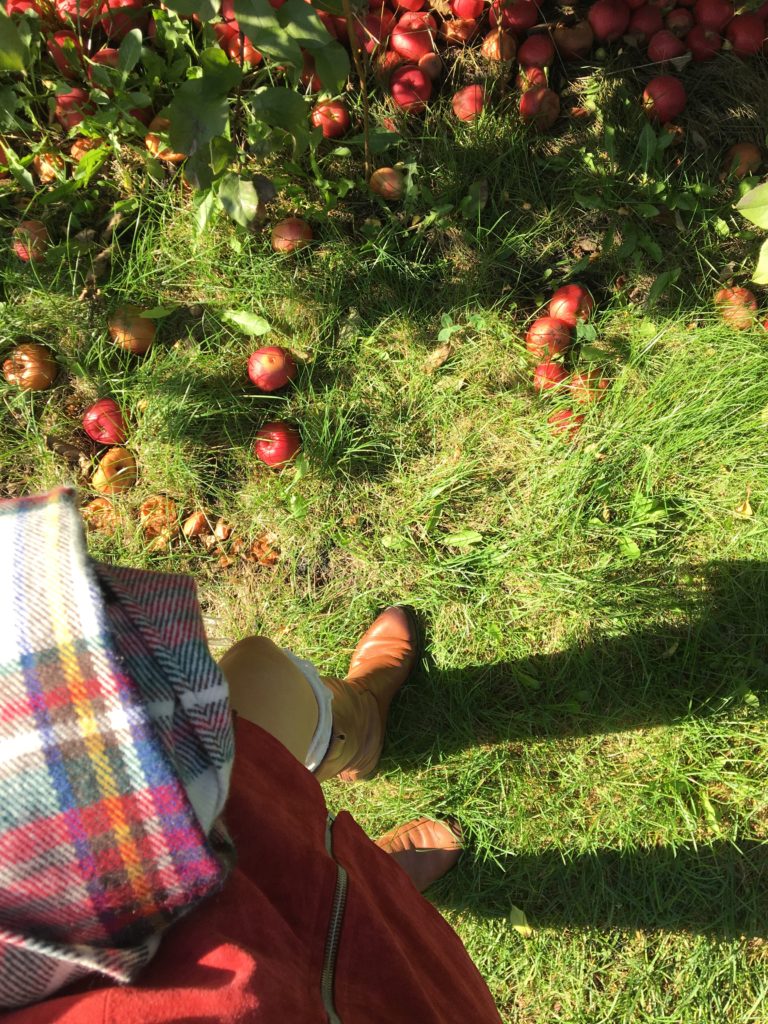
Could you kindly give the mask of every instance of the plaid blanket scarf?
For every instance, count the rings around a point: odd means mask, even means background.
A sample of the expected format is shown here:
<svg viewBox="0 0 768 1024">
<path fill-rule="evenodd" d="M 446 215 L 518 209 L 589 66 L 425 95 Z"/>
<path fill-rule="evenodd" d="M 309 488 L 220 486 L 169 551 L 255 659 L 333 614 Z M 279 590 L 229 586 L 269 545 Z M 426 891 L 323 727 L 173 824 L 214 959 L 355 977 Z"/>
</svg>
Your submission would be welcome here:
<svg viewBox="0 0 768 1024">
<path fill-rule="evenodd" d="M 0 503 L 0 1008 L 20 1007 L 47 997 L 68 984 L 94 973 L 118 982 L 131 981 L 157 950 L 163 930 L 222 885 L 232 859 L 232 848 L 218 819 L 226 799 L 234 752 L 226 682 L 208 653 L 193 582 L 183 577 L 102 566 L 89 560 L 73 492 L 61 490 L 42 496 Z"/>
</svg>

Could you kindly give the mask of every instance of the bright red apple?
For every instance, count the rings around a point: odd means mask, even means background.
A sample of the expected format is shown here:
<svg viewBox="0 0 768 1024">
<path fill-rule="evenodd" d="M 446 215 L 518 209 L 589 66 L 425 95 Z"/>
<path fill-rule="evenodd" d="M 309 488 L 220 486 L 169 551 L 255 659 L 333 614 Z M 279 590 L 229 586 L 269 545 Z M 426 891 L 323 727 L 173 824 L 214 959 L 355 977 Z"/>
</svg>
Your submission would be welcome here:
<svg viewBox="0 0 768 1024">
<path fill-rule="evenodd" d="M 248 375 L 252 383 L 262 391 L 271 392 L 283 387 L 295 378 L 298 371 L 297 365 L 289 352 L 281 346 L 266 346 L 252 353 L 248 361 Z"/>
<path fill-rule="evenodd" d="M 293 252 L 307 245 L 313 238 L 312 228 L 307 222 L 300 218 L 292 217 L 279 222 L 274 227 L 271 234 L 271 244 L 274 251 L 279 252 Z"/>
<path fill-rule="evenodd" d="M 568 375 L 564 368 L 559 364 L 550 361 L 546 361 L 536 366 L 534 371 L 533 382 L 534 389 L 540 393 L 557 388 L 567 380 Z"/>
<path fill-rule="evenodd" d="M 338 138 L 346 134 L 351 125 L 350 115 L 344 103 L 338 100 L 317 103 L 311 112 L 310 119 L 313 126 L 321 128 L 322 133 L 325 138 Z"/>
<path fill-rule="evenodd" d="M 98 443 L 108 445 L 122 445 L 126 442 L 127 432 L 125 422 L 120 408 L 114 399 L 106 397 L 99 400 L 95 403 L 85 412 L 82 422 L 84 431 L 90 438 Z"/>
<path fill-rule="evenodd" d="M 286 465 L 297 453 L 301 446 L 301 437 L 299 431 L 291 425 L 283 421 L 276 421 L 265 424 L 258 432 L 254 446 L 254 455 L 268 466 L 277 468 Z"/>
<path fill-rule="evenodd" d="M 528 37 L 518 48 L 517 57 L 520 66 L 525 68 L 534 67 L 546 68 L 552 64 L 555 54 L 555 47 L 549 35 L 537 34 Z"/>
<path fill-rule="evenodd" d="M 572 341 L 572 328 L 565 321 L 549 316 L 537 318 L 531 325 L 525 335 L 526 349 L 538 359 L 545 360 L 566 352 L 570 348 Z"/>
<path fill-rule="evenodd" d="M 743 287 L 725 287 L 718 290 L 715 295 L 714 302 L 723 320 L 737 330 L 745 330 L 753 325 L 758 305 L 756 297 L 750 290 Z"/>
<path fill-rule="evenodd" d="M 684 111 L 687 100 L 685 88 L 679 79 L 671 75 L 662 75 L 654 78 L 649 81 L 643 93 L 643 106 L 647 117 L 651 120 L 664 124 L 675 119 Z"/>
<path fill-rule="evenodd" d="M 391 76 L 390 83 L 391 92 L 394 102 L 402 109 L 408 113 L 420 113 L 426 108 L 426 101 L 430 98 L 432 90 L 431 81 L 419 67 L 411 65 L 404 65 L 395 69 Z"/>
<path fill-rule="evenodd" d="M 471 121 L 478 117 L 484 108 L 484 91 L 481 85 L 469 85 L 455 93 L 452 99 L 452 108 L 455 115 L 460 121 Z"/>
<path fill-rule="evenodd" d="M 557 411 L 550 415 L 547 421 L 550 426 L 551 433 L 555 436 L 564 436 L 564 440 L 574 441 L 585 419 L 584 414 L 578 414 L 571 408 L 566 408 Z"/>
<path fill-rule="evenodd" d="M 577 321 L 587 321 L 594 308 L 594 299 L 587 289 L 581 285 L 574 283 L 562 286 L 554 293 L 548 307 L 550 317 L 562 321 L 572 327 L 576 326 Z"/>
<path fill-rule="evenodd" d="M 82 122 L 87 115 L 93 113 L 95 109 L 88 95 L 83 89 L 76 87 L 68 92 L 56 96 L 55 107 L 55 117 L 65 130 L 69 130 Z"/>
</svg>

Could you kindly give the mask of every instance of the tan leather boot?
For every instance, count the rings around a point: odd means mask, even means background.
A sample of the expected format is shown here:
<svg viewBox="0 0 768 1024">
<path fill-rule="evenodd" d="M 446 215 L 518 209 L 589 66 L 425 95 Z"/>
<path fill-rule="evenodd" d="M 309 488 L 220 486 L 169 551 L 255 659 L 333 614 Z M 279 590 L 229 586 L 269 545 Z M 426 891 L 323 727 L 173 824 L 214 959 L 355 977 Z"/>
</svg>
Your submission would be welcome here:
<svg viewBox="0 0 768 1024">
<path fill-rule="evenodd" d="M 460 827 L 456 824 L 420 818 L 395 828 L 376 841 L 376 845 L 394 857 L 410 878 L 420 893 L 453 868 L 460 857 L 463 848 Z"/>
<path fill-rule="evenodd" d="M 418 658 L 418 645 L 416 625 L 410 613 L 402 607 L 392 606 L 381 613 L 357 644 L 346 679 L 323 678 L 323 682 L 333 693 L 333 734 L 328 753 L 314 774 L 321 781 L 337 775 L 346 782 L 368 778 L 374 771 L 381 755 L 389 707 L 394 696 L 409 676 Z"/>
</svg>

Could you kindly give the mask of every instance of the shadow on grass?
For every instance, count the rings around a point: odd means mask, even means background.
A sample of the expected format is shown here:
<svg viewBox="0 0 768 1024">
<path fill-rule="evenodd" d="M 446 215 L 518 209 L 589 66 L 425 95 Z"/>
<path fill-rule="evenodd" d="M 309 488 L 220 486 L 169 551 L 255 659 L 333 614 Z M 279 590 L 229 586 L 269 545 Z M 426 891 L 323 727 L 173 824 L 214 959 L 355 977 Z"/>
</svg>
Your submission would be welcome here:
<svg viewBox="0 0 768 1024">
<path fill-rule="evenodd" d="M 600 639 L 553 654 L 537 655 L 518 661 L 439 670 L 429 658 L 394 706 L 387 755 L 402 768 L 419 768 L 426 760 L 487 743 L 612 733 L 635 728 L 674 724 L 689 718 L 709 717 L 746 702 L 755 707 L 768 697 L 768 563 L 739 560 L 710 563 L 690 570 L 688 589 L 664 592 L 654 613 L 662 622 L 666 614 L 685 619 L 685 625 L 657 625 L 650 629 Z"/>
<path fill-rule="evenodd" d="M 442 671 L 431 665 L 422 677 L 417 676 L 394 706 L 386 757 L 402 768 L 417 768 L 451 753 L 490 743 L 509 741 L 514 773 L 515 745 L 522 755 L 526 741 L 600 734 L 714 717 L 747 703 L 756 709 L 768 696 L 768 564 L 758 561 L 713 562 L 696 571 L 688 595 L 672 590 L 666 595 L 667 609 L 684 609 L 686 626 L 649 629 L 522 661 Z M 746 839 L 735 844 L 718 842 L 617 851 L 606 849 L 571 856 L 558 850 L 526 853 L 484 863 L 470 855 L 436 892 L 439 904 L 486 917 L 507 916 L 511 904 L 522 906 L 534 926 L 652 928 L 708 933 L 722 938 L 768 936 L 768 844 Z"/>
<path fill-rule="evenodd" d="M 508 916 L 511 905 L 522 907 L 532 927 L 575 928 L 659 929 L 707 934 L 723 939 L 768 937 L 768 845 L 746 839 L 735 845 L 719 841 L 707 846 L 660 847 L 630 851 L 604 850 L 568 857 L 555 850 L 509 856 L 499 864 L 483 863 L 473 859 L 470 850 L 457 870 L 434 892 L 440 906 L 488 918 Z"/>
</svg>

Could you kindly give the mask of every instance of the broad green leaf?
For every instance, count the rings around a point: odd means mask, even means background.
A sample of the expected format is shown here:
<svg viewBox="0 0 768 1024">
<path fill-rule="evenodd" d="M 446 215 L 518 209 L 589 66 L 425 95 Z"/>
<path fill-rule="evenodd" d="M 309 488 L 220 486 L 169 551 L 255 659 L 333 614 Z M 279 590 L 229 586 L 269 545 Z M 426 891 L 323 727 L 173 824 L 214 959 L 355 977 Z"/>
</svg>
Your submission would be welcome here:
<svg viewBox="0 0 768 1024">
<path fill-rule="evenodd" d="M 217 46 L 204 49 L 200 55 L 200 65 L 203 71 L 203 79 L 207 82 L 212 93 L 226 95 L 239 84 L 242 78 L 242 69 L 234 62 L 230 60 L 222 48 Z"/>
<path fill-rule="evenodd" d="M 226 98 L 220 95 L 211 95 L 210 83 L 204 78 L 184 82 L 177 91 L 168 109 L 168 116 L 170 120 L 169 137 L 171 146 L 174 150 L 190 155 L 217 135 L 222 135 L 226 130 L 228 122 L 228 104 Z"/>
<path fill-rule="evenodd" d="M 28 54 L 28 48 L 11 18 L 7 15 L 3 5 L 0 9 L 0 72 L 19 72 L 24 70 Z"/>
<path fill-rule="evenodd" d="M 141 58 L 142 50 L 142 33 L 140 29 L 134 28 L 126 34 L 119 47 L 118 62 L 119 69 L 124 72 L 130 72 L 138 63 Z"/>
<path fill-rule="evenodd" d="M 654 281 L 649 291 L 648 300 L 648 305 L 653 305 L 670 286 L 676 282 L 681 273 L 681 268 L 679 268 L 659 274 Z"/>
<path fill-rule="evenodd" d="M 443 538 L 443 542 L 447 545 L 455 547 L 468 547 L 482 542 L 483 538 L 482 534 L 476 531 L 468 529 L 447 535 Z"/>
<path fill-rule="evenodd" d="M 328 12 L 335 15 L 340 16 L 344 16 L 344 6 L 341 0 L 312 0 L 312 5 L 317 9 Z"/>
<path fill-rule="evenodd" d="M 212 189 L 202 193 L 195 212 L 195 219 L 200 232 L 205 230 L 218 208 L 218 199 Z"/>
<path fill-rule="evenodd" d="M 237 223 L 244 227 L 248 226 L 253 219 L 258 209 L 259 203 L 259 197 L 252 182 L 240 178 L 234 173 L 228 173 L 219 181 L 217 191 L 218 197 L 228 215 Z"/>
<path fill-rule="evenodd" d="M 350 74 L 350 59 L 346 50 L 338 41 L 332 40 L 327 42 L 322 48 L 313 51 L 317 73 L 323 85 L 324 90 L 334 93 L 340 93 Z M 301 0 L 303 7 L 309 6 Z"/>
<path fill-rule="evenodd" d="M 15 119 L 13 115 L 19 104 L 18 98 L 13 88 L 9 86 L 0 88 L 0 128 L 7 129 L 13 127 Z"/>
<path fill-rule="evenodd" d="M 5 157 L 8 169 L 15 180 L 25 188 L 32 192 L 36 191 L 37 187 L 31 174 L 21 162 L 14 151 L 6 145 L 5 150 Z"/>
<path fill-rule="evenodd" d="M 234 0 L 234 14 L 245 36 L 254 42 L 258 49 L 279 61 L 289 62 L 297 69 L 302 66 L 302 55 L 297 41 L 289 35 L 278 20 L 277 13 L 267 0 Z"/>
<path fill-rule="evenodd" d="M 766 240 L 761 247 L 756 267 L 753 274 L 752 281 L 756 284 L 764 285 L 768 283 L 768 240 Z"/>
<path fill-rule="evenodd" d="M 621 538 L 617 544 L 622 555 L 629 560 L 637 560 L 641 555 L 641 550 L 637 543 L 629 538 Z"/>
<path fill-rule="evenodd" d="M 761 228 L 768 229 L 768 181 L 750 190 L 736 203 L 736 208 L 747 220 Z"/>
<path fill-rule="evenodd" d="M 251 102 L 255 115 L 271 126 L 281 128 L 292 134 L 297 130 L 305 130 L 307 121 L 307 104 L 303 97 L 292 90 L 282 87 L 266 87 L 253 95 Z"/>
<path fill-rule="evenodd" d="M 167 6 L 173 11 L 182 16 L 186 16 L 197 15 L 201 21 L 211 21 L 218 13 L 220 4 L 220 0 L 167 0 Z"/>
<path fill-rule="evenodd" d="M 320 20 L 315 10 L 304 0 L 285 0 L 276 13 L 278 21 L 284 31 L 302 47 L 310 50 L 313 54 L 329 44 L 329 35 L 327 30 Z"/>
<path fill-rule="evenodd" d="M 260 336 L 266 334 L 271 330 L 271 326 L 267 320 L 262 317 L 244 310 L 225 310 L 222 314 L 222 319 L 238 327 L 243 333 L 253 336 Z"/>
</svg>

